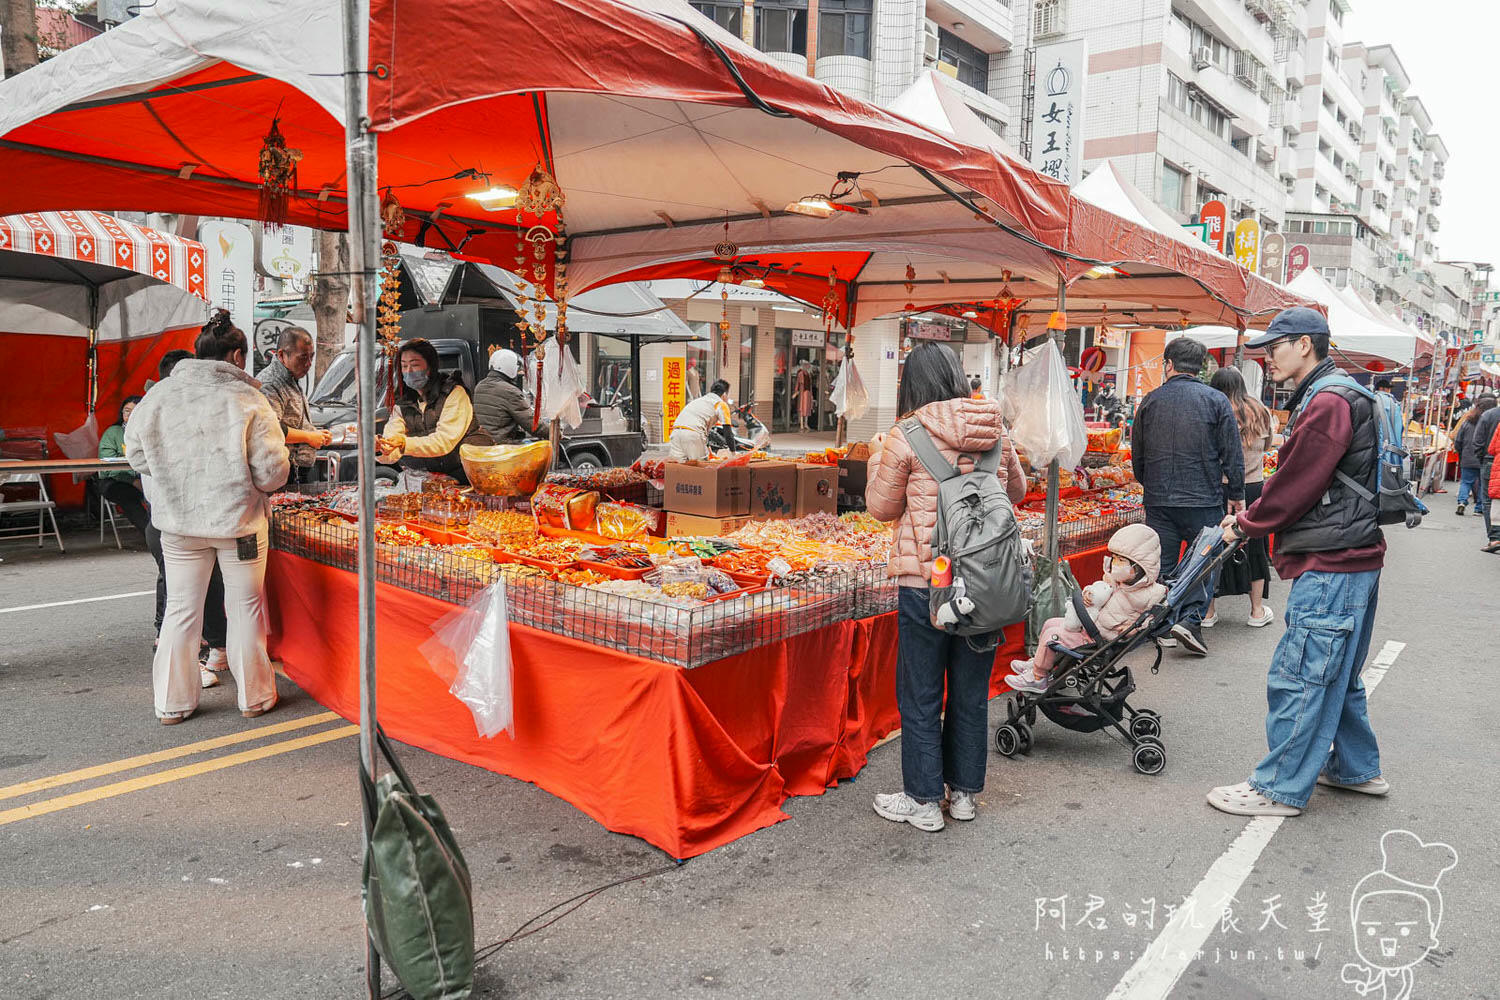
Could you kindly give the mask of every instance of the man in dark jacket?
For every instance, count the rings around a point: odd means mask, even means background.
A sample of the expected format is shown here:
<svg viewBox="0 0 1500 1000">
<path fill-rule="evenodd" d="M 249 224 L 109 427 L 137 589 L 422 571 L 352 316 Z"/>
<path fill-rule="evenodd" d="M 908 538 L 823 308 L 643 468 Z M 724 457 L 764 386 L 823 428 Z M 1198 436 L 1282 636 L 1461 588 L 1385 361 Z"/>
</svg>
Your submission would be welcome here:
<svg viewBox="0 0 1500 1000">
<path fill-rule="evenodd" d="M 1478 480 L 1479 488 L 1476 506 L 1481 512 L 1488 541 L 1483 551 L 1490 553 L 1500 553 L 1500 527 L 1494 520 L 1494 502 L 1489 499 L 1488 488 L 1493 468 L 1493 459 L 1488 453 L 1488 447 L 1500 425 L 1500 405 L 1485 412 L 1479 419 L 1470 446 L 1470 455 L 1481 463 Z"/>
<path fill-rule="evenodd" d="M 1168 343 L 1164 355 L 1165 382 L 1143 400 L 1134 420 L 1131 443 L 1134 474 L 1143 487 L 1146 524 L 1156 531 L 1161 541 L 1161 579 L 1168 579 L 1178 566 L 1182 545 L 1192 542 L 1203 528 L 1217 525 L 1225 514 L 1226 500 L 1232 513 L 1244 508 L 1243 455 L 1237 422 L 1227 397 L 1199 380 L 1208 354 L 1203 345 L 1183 336 Z M 1199 617 L 1178 624 L 1166 644 L 1175 645 L 1177 640 L 1197 655 L 1207 654 Z"/>
<path fill-rule="evenodd" d="M 1266 348 L 1270 377 L 1297 386 L 1288 406 L 1292 413 L 1275 476 L 1269 479 L 1259 500 L 1247 510 L 1223 519 L 1225 541 L 1276 535 L 1273 562 L 1280 577 L 1292 580 L 1285 611 L 1286 630 L 1274 655 L 1268 677 L 1268 753 L 1245 783 L 1212 789 L 1208 804 L 1233 815 L 1299 816 L 1317 784 L 1377 796 L 1387 794 L 1376 738 L 1370 725 L 1361 673 L 1371 641 L 1386 543 L 1378 520 L 1378 464 L 1380 408 L 1347 381 L 1310 392 L 1319 381 L 1339 373 L 1328 356 L 1330 331 L 1321 313 L 1298 307 L 1277 314 L 1265 334 L 1245 346 Z"/>
<path fill-rule="evenodd" d="M 498 445 L 519 441 L 532 426 L 534 411 L 521 388 L 521 359 L 514 351 L 503 349 L 493 353 L 490 358 L 490 372 L 476 385 L 473 405 L 477 421 Z"/>
<path fill-rule="evenodd" d="M 1464 419 L 1454 441 L 1454 449 L 1457 453 L 1460 476 L 1456 513 L 1460 516 L 1465 515 L 1468 499 L 1472 492 L 1477 510 L 1483 510 L 1482 497 L 1486 497 L 1487 484 L 1479 479 L 1484 457 L 1473 448 L 1477 428 L 1486 412 L 1496 405 L 1496 396 L 1486 393 L 1475 402 L 1473 411 Z"/>
</svg>

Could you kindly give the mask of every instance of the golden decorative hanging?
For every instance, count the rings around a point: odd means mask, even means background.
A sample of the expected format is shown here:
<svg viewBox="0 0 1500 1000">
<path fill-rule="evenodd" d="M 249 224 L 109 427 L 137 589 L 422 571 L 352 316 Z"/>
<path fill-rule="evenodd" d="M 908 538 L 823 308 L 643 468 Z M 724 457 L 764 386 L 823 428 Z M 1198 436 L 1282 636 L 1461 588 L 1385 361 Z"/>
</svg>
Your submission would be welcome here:
<svg viewBox="0 0 1500 1000">
<path fill-rule="evenodd" d="M 825 334 L 825 344 L 832 333 L 838 314 L 839 300 L 837 284 L 837 267 L 831 267 L 828 277 L 828 290 L 822 300 L 821 304 L 822 316 Z"/>
<path fill-rule="evenodd" d="M 515 204 L 517 239 L 515 258 L 521 293 L 518 297 L 523 346 L 528 332 L 533 343 L 540 345 L 546 336 L 545 319 L 549 283 L 557 306 L 556 328 L 560 344 L 566 342 L 567 281 L 566 276 L 567 252 L 563 212 L 565 197 L 555 179 L 538 163 L 519 190 Z M 555 232 L 544 223 L 548 213 L 556 213 Z M 531 306 L 531 318 L 526 317 L 526 308 L 528 302 Z M 548 268 L 549 248 L 552 267 Z"/>
<path fill-rule="evenodd" d="M 296 166 L 303 156 L 301 150 L 288 147 L 279 127 L 279 118 L 275 118 L 264 139 L 258 160 L 258 173 L 260 181 L 258 213 L 268 229 L 274 231 L 286 224 L 290 197 L 296 187 Z"/>
<path fill-rule="evenodd" d="M 912 300 L 914 295 L 916 272 L 912 265 L 908 263 L 905 269 L 905 281 L 904 286 L 908 300 L 903 307 L 906 312 L 914 312 L 916 308 Z"/>
<path fill-rule="evenodd" d="M 382 198 L 379 208 L 383 234 L 389 239 L 398 240 L 404 235 L 406 220 L 404 209 L 392 191 L 388 188 Z"/>
<path fill-rule="evenodd" d="M 380 292 L 377 305 L 377 350 L 381 351 L 388 360 L 386 367 L 388 374 L 386 389 L 387 403 L 393 398 L 399 374 L 395 359 L 401 342 L 400 277 L 400 258 L 397 244 L 389 239 L 382 243 L 382 268 L 380 280 Z"/>
<path fill-rule="evenodd" d="M 728 304 L 729 294 L 726 287 L 721 289 L 721 318 L 718 327 L 720 333 L 721 351 L 720 366 L 727 366 L 729 358 L 730 324 L 728 313 Z"/>
</svg>

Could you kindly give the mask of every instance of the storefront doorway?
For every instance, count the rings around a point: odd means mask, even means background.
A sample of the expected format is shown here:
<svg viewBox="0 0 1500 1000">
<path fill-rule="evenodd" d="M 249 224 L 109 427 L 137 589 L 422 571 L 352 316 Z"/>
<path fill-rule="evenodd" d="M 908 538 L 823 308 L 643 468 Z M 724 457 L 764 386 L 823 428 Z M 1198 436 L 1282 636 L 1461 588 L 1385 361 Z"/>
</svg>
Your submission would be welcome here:
<svg viewBox="0 0 1500 1000">
<path fill-rule="evenodd" d="M 773 387 L 773 431 L 779 433 L 831 433 L 836 429 L 837 418 L 827 396 L 837 372 L 841 350 L 842 333 L 828 339 L 823 330 L 797 330 L 779 327 L 776 331 L 775 376 Z"/>
</svg>

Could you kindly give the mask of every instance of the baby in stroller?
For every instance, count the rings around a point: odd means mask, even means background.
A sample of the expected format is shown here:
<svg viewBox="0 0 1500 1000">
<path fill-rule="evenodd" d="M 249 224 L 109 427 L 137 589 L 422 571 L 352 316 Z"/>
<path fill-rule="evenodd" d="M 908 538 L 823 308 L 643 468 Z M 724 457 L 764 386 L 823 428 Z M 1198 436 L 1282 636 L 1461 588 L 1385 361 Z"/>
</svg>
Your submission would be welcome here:
<svg viewBox="0 0 1500 1000">
<path fill-rule="evenodd" d="M 1095 625 L 1105 640 L 1112 640 L 1137 620 L 1138 616 L 1161 602 L 1167 594 L 1166 587 L 1157 582 L 1161 564 L 1160 543 L 1155 531 L 1142 524 L 1124 526 L 1110 538 L 1104 564 L 1104 579 L 1083 589 L 1083 603 L 1090 608 Z M 1015 690 L 1032 693 L 1046 691 L 1055 655 L 1049 644 L 1056 640 L 1066 647 L 1077 647 L 1091 640 L 1070 602 L 1063 617 L 1048 619 L 1042 627 L 1035 655 L 1029 660 L 1014 660 L 1011 664 L 1012 674 L 1006 677 L 1007 684 Z"/>
</svg>

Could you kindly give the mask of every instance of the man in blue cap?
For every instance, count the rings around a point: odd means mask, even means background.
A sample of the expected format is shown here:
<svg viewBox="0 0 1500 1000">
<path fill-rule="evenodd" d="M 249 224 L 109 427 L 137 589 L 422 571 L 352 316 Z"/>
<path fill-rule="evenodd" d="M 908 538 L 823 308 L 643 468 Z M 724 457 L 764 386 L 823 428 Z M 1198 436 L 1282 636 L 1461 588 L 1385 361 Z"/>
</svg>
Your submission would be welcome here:
<svg viewBox="0 0 1500 1000">
<path fill-rule="evenodd" d="M 1223 519 L 1225 541 L 1276 535 L 1273 562 L 1280 578 L 1292 580 L 1285 611 L 1286 630 L 1274 655 L 1268 678 L 1267 754 L 1244 783 L 1212 789 L 1208 804 L 1233 815 L 1299 816 L 1317 784 L 1378 796 L 1387 792 L 1360 674 L 1369 650 L 1386 545 L 1379 521 L 1378 494 L 1379 408 L 1350 380 L 1341 377 L 1328 355 L 1331 335 L 1324 315 L 1309 308 L 1293 308 L 1278 313 L 1264 334 L 1245 346 L 1265 349 L 1270 378 L 1295 387 L 1286 440 L 1280 451 L 1277 474 L 1268 480 L 1260 499 L 1243 512 Z"/>
</svg>

